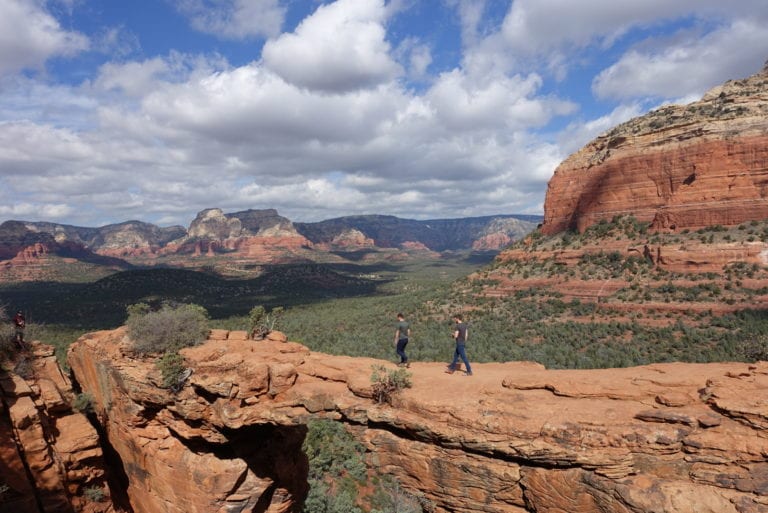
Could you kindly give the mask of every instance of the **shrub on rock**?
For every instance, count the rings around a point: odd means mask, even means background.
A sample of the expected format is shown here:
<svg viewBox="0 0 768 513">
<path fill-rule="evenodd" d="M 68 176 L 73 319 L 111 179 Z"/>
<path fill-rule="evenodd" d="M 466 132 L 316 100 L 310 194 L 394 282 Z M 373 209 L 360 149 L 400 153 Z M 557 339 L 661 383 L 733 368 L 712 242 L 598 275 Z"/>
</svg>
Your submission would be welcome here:
<svg viewBox="0 0 768 513">
<path fill-rule="evenodd" d="M 176 305 L 164 304 L 159 310 L 153 310 L 144 302 L 127 307 L 128 315 L 127 323 L 129 335 L 133 343 L 133 349 L 139 354 L 162 353 L 196 345 L 205 340 L 209 332 L 208 323 L 208 313 L 202 306 L 191 304 L 184 304 Z"/>
</svg>

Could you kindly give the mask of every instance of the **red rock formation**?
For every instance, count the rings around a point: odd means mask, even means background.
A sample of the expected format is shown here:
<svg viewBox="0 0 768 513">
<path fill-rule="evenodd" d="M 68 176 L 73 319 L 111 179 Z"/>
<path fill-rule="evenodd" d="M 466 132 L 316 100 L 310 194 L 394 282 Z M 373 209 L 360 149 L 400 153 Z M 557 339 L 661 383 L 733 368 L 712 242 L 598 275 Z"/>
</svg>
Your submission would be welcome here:
<svg viewBox="0 0 768 513">
<path fill-rule="evenodd" d="M 579 248 L 526 250 L 518 248 L 506 250 L 497 257 L 498 263 L 522 262 L 551 259 L 558 264 L 573 266 L 586 255 L 594 255 L 599 253 L 618 252 L 623 257 L 647 257 L 657 266 L 668 271 L 683 273 L 699 273 L 712 272 L 721 273 L 724 267 L 736 263 L 755 264 L 761 266 L 768 266 L 768 243 L 755 241 L 751 242 L 727 242 L 706 244 L 691 240 L 676 244 L 668 244 L 640 243 L 624 239 L 619 241 L 603 240 L 586 243 Z"/>
<path fill-rule="evenodd" d="M 13 511 L 19 513 L 56 513 L 77 512 L 96 513 L 113 511 L 105 478 L 105 466 L 97 432 L 83 414 L 73 411 L 70 405 L 75 397 L 71 384 L 56 362 L 52 347 L 33 342 L 33 353 L 26 362 L 26 378 L 0 370 L 0 466 L 0 483 L 8 487 L 0 500 L 0 511 Z"/>
<path fill-rule="evenodd" d="M 366 236 L 360 231 L 356 229 L 348 229 L 343 231 L 334 237 L 330 244 L 331 247 L 335 247 L 348 249 L 353 248 L 366 248 L 375 246 L 374 240 Z"/>
<path fill-rule="evenodd" d="M 293 223 L 272 209 L 250 210 L 228 214 L 217 208 L 200 211 L 187 230 L 180 226 L 162 228 L 148 223 L 132 221 L 95 228 L 79 227 L 42 222 L 6 221 L 0 225 L 0 281 L 12 281 L 72 279 L 73 274 L 95 279 L 132 266 L 165 266 L 212 269 L 222 274 L 239 276 L 257 274 L 252 270 L 258 265 L 304 262 L 339 263 L 366 261 L 408 260 L 418 248 L 418 257 L 439 258 L 439 251 L 494 250 L 528 232 L 535 225 L 532 220 L 505 216 L 425 221 L 399 219 L 392 216 L 355 216 L 316 223 Z"/>
<path fill-rule="evenodd" d="M 472 249 L 478 251 L 497 250 L 509 245 L 513 242 L 512 238 L 506 233 L 492 233 L 482 237 L 473 242 Z"/>
<path fill-rule="evenodd" d="M 768 118 L 764 115 L 768 106 L 768 68 L 745 80 L 731 81 L 707 93 L 702 100 L 685 106 L 667 106 L 623 124 L 602 135 L 568 158 L 558 167 L 548 185 L 545 203 L 544 233 L 551 234 L 568 229 L 584 230 L 602 219 L 610 219 L 617 215 L 630 214 L 642 221 L 652 221 L 655 229 L 676 230 L 717 225 L 735 225 L 747 220 L 768 218 Z"/>
<path fill-rule="evenodd" d="M 227 258 L 257 257 L 266 259 L 263 263 L 271 261 L 278 255 L 282 256 L 286 253 L 300 251 L 312 246 L 310 241 L 298 233 L 288 220 L 277 215 L 276 211 L 250 211 L 227 215 L 220 209 L 208 209 L 199 213 L 190 226 L 188 236 L 167 247 L 161 252 L 165 254 L 188 251 L 191 242 L 193 246 L 192 254 L 197 257 L 203 254 L 209 258 L 225 252 Z M 238 215 L 242 216 L 244 220 L 239 219 Z"/>
<path fill-rule="evenodd" d="M 532 362 L 477 364 L 473 378 L 444 374 L 442 363 L 412 363 L 413 387 L 396 394 L 391 405 L 372 402 L 370 367 L 380 361 L 312 353 L 299 344 L 274 340 L 248 341 L 237 332 L 216 331 L 206 344 L 182 351 L 191 375 L 178 395 L 157 387 L 161 377 L 153 361 L 135 358 L 124 329 L 87 335 L 70 347 L 68 360 L 82 387 L 95 397 L 96 410 L 128 476 L 128 491 L 135 511 L 193 512 L 244 511 L 296 511 L 306 489 L 306 461 L 300 452 L 303 425 L 312 417 L 334 418 L 347 423 L 368 449 L 370 461 L 381 473 L 391 475 L 433 504 L 436 512 L 665 512 L 755 513 L 768 510 L 767 412 L 763 398 L 768 390 L 768 363 L 660 364 L 628 369 L 552 371 Z"/>
<path fill-rule="evenodd" d="M 424 244 L 420 242 L 416 241 L 406 241 L 402 243 L 401 242 L 400 247 L 404 250 L 411 252 L 429 253 L 434 257 L 439 257 L 439 253 L 432 251 Z"/>
<path fill-rule="evenodd" d="M 193 257 L 218 258 L 224 261 L 237 261 L 242 260 L 251 263 L 262 263 L 287 262 L 303 258 L 316 259 L 311 250 L 313 245 L 309 240 L 294 231 L 272 230 L 266 230 L 258 235 L 245 235 L 223 239 L 197 239 L 191 238 L 182 242 L 170 244 L 158 251 L 158 255 L 171 258 L 186 255 Z M 194 261 L 179 260 L 180 264 L 194 265 Z"/>
<path fill-rule="evenodd" d="M 249 237 L 239 240 L 233 248 L 238 253 L 242 255 L 253 256 L 270 254 L 270 253 L 291 251 L 300 252 L 308 249 L 312 247 L 312 242 L 301 236 L 297 234 L 293 235 L 281 235 Z"/>
<path fill-rule="evenodd" d="M 669 235 L 656 238 L 653 244 L 644 238 L 613 235 L 603 238 L 591 238 L 588 234 L 566 244 L 567 237 L 555 235 L 542 244 L 520 244 L 497 255 L 496 266 L 472 274 L 469 279 L 483 288 L 480 295 L 491 298 L 505 298 L 518 293 L 540 292 L 544 301 L 553 296 L 567 303 L 575 300 L 594 304 L 600 322 L 611 322 L 613 312 L 644 314 L 631 320 L 643 325 L 659 325 L 686 318 L 681 315 L 667 315 L 665 322 L 658 319 L 658 314 L 679 314 L 702 313 L 721 315 L 747 309 L 768 309 L 768 274 L 764 271 L 768 254 L 768 243 L 748 240 L 742 235 L 742 241 L 734 241 L 743 232 L 734 228 L 714 242 L 702 242 L 707 236 L 694 233 Z M 615 255 L 619 264 L 610 272 L 605 266 L 605 255 Z M 658 292 L 671 284 L 685 291 L 677 295 Z M 718 292 L 714 295 L 702 295 L 692 292 L 702 285 Z M 632 270 L 631 261 L 643 263 Z M 529 299 L 536 302 L 535 294 Z"/>
<path fill-rule="evenodd" d="M 19 265 L 28 264 L 34 262 L 48 254 L 48 249 L 43 243 L 36 243 L 32 245 L 21 249 L 13 259 L 11 259 L 11 263 Z"/>
</svg>

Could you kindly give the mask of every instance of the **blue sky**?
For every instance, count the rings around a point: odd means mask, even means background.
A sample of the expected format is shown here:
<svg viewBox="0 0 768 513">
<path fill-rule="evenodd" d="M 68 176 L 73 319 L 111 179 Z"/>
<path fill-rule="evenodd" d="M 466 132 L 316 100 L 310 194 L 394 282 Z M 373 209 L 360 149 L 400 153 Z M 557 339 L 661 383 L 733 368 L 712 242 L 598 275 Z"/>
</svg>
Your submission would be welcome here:
<svg viewBox="0 0 768 513">
<path fill-rule="evenodd" d="M 768 58 L 768 2 L 757 0 L 579 0 L 77 0 L 0 0 L 0 218 L 97 226 L 134 219 L 165 225 L 187 225 L 203 208 L 220 207 L 226 212 L 273 207 L 293 221 L 312 221 L 347 215 L 379 213 L 419 219 L 462 217 L 506 213 L 542 214 L 546 185 L 560 161 L 606 129 L 663 104 L 693 102 L 714 85 L 758 72 Z"/>
</svg>

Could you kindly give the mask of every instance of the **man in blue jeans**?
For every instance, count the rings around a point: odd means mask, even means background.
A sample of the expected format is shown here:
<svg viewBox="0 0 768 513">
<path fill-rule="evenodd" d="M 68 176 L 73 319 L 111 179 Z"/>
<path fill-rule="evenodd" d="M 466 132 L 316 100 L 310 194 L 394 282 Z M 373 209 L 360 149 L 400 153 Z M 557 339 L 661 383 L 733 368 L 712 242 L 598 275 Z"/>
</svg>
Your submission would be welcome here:
<svg viewBox="0 0 768 513">
<path fill-rule="evenodd" d="M 468 338 L 468 326 L 463 322 L 461 314 L 456 314 L 453 319 L 456 323 L 454 328 L 453 337 L 456 342 L 456 347 L 453 360 L 446 370 L 447 373 L 452 374 L 455 372 L 459 358 L 461 358 L 466 368 L 466 376 L 472 376 L 472 372 L 470 364 L 466 355 L 465 345 Z"/>
<path fill-rule="evenodd" d="M 405 319 L 403 313 L 398 313 L 397 316 L 398 321 L 396 328 L 394 341 L 397 353 L 400 358 L 400 362 L 398 365 L 402 367 L 410 367 L 407 356 L 405 352 L 405 348 L 409 342 L 410 332 L 409 323 Z"/>
</svg>

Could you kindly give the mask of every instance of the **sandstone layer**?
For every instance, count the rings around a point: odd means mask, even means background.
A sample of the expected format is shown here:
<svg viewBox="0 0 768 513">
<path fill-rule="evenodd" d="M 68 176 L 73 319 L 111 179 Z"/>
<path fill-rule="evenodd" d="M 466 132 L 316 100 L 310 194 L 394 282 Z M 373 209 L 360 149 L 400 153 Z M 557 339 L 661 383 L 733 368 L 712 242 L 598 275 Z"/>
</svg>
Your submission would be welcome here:
<svg viewBox="0 0 768 513">
<path fill-rule="evenodd" d="M 575 266 L 585 255 L 616 252 L 625 257 L 647 258 L 650 264 L 674 273 L 691 273 L 720 272 L 729 265 L 740 263 L 764 267 L 768 265 L 768 242 L 752 241 L 705 243 L 689 238 L 688 240 L 664 244 L 633 240 L 598 240 L 581 244 L 579 248 L 567 248 L 545 249 L 517 247 L 504 250 L 496 259 L 498 263 L 525 262 L 550 259 L 560 265 Z"/>
<path fill-rule="evenodd" d="M 750 308 L 755 309 L 768 309 L 768 276 L 763 272 L 755 273 L 753 278 L 739 279 L 739 290 L 751 292 L 748 303 L 727 301 L 727 294 L 709 301 L 630 301 L 617 299 L 617 293 L 629 290 L 633 283 L 651 289 L 662 287 L 670 282 L 669 276 L 663 275 L 657 277 L 630 275 L 631 281 L 623 274 L 608 278 L 600 277 L 588 279 L 553 273 L 523 277 L 503 272 L 506 267 L 516 265 L 529 266 L 544 262 L 566 269 L 578 268 L 579 262 L 613 252 L 625 260 L 633 257 L 647 259 L 653 268 L 675 273 L 674 285 L 680 287 L 693 287 L 707 283 L 726 290 L 730 287 L 726 278 L 726 270 L 733 266 L 764 269 L 768 264 L 768 242 L 728 242 L 705 244 L 693 239 L 673 244 L 641 243 L 624 240 L 602 240 L 582 245 L 578 248 L 530 249 L 519 246 L 502 252 L 496 259 L 498 266 L 491 271 L 482 271 L 471 275 L 469 279 L 493 278 L 484 285 L 483 295 L 489 297 L 509 297 L 519 291 L 546 290 L 566 302 L 574 300 L 595 303 L 600 310 L 631 312 L 655 312 L 687 313 L 708 312 L 720 315 Z M 706 273 L 711 277 L 706 280 L 701 279 Z"/>
<path fill-rule="evenodd" d="M 83 390 L 91 394 L 108 440 L 122 461 L 128 495 L 135 512 L 297 511 L 306 491 L 307 461 L 300 448 L 307 421 L 316 416 L 343 421 L 367 447 L 369 464 L 397 478 L 405 487 L 425 498 L 437 512 L 638 513 L 644 512 L 751 513 L 768 511 L 768 401 L 768 363 L 660 364 L 634 368 L 584 371 L 549 370 L 531 362 L 476 364 L 474 377 L 444 373 L 442 363 L 413 362 L 413 387 L 396 394 L 389 405 L 372 401 L 371 366 L 387 362 L 315 353 L 280 336 L 260 342 L 247 340 L 243 332 L 214 331 L 205 344 L 182 351 L 191 375 L 177 394 L 160 387 L 160 374 L 152 360 L 134 357 L 125 329 L 86 335 L 70 347 L 68 360 Z"/>
<path fill-rule="evenodd" d="M 768 218 L 768 66 L 759 73 L 746 79 L 730 81 L 708 92 L 700 101 L 684 106 L 666 106 L 616 127 L 597 138 L 561 163 L 548 184 L 545 203 L 544 233 L 551 234 L 570 229 L 581 231 L 603 219 L 610 219 L 617 215 L 630 214 L 642 221 L 650 221 L 659 230 L 676 230 L 717 225 L 735 225 L 748 220 Z"/>
</svg>

